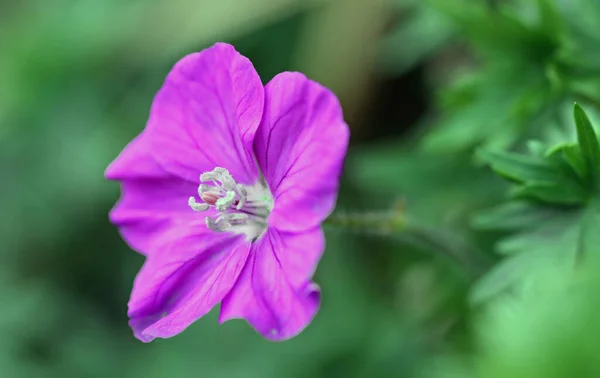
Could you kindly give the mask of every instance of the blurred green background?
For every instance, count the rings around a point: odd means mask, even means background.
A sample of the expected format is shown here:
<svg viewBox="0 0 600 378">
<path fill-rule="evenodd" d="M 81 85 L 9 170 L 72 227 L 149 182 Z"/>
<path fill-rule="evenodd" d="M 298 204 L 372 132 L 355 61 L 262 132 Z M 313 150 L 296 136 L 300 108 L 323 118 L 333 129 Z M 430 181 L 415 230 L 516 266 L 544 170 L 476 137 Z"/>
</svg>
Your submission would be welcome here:
<svg viewBox="0 0 600 378">
<path fill-rule="evenodd" d="M 582 232 L 570 230 L 579 219 L 563 208 L 512 220 L 510 227 L 478 227 L 472 220 L 484 210 L 505 203 L 510 185 L 492 173 L 474 154 L 478 147 L 525 151 L 531 138 L 547 145 L 574 141 L 573 102 L 581 103 L 597 126 L 600 107 L 600 1 L 592 0 L 115 0 L 30 0 L 0 3 L 0 310 L 0 378 L 71 377 L 316 377 L 508 377 L 512 378 L 600 377 L 599 265 L 592 262 L 572 266 L 563 256 L 594 255 L 600 243 L 581 248 Z M 282 343 L 266 342 L 241 320 L 218 326 L 216 310 L 175 338 L 144 344 L 134 338 L 127 324 L 126 308 L 131 284 L 144 259 L 128 248 L 106 216 L 120 195 L 118 185 L 103 178 L 105 168 L 144 126 L 153 97 L 173 64 L 186 54 L 206 48 L 217 41 L 227 41 L 251 59 L 265 83 L 278 72 L 297 69 L 332 89 L 339 97 L 353 134 L 337 210 L 326 226 L 327 250 L 315 277 L 323 291 L 322 309 L 312 324 L 298 338 Z"/>
</svg>

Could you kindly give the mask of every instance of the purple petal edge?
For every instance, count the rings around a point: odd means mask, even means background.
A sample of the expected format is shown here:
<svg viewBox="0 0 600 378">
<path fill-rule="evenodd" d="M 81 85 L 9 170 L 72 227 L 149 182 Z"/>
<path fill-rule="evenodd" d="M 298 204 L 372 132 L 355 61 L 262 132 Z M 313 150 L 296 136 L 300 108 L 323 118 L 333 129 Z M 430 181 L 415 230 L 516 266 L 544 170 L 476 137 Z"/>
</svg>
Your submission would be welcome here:
<svg viewBox="0 0 600 378">
<path fill-rule="evenodd" d="M 258 180 L 258 173 L 252 154 L 253 139 L 262 115 L 264 99 L 264 89 L 259 77 L 249 60 L 238 53 L 230 44 L 218 43 L 204 51 L 186 56 L 174 66 L 154 100 L 146 129 L 126 147 L 107 169 L 106 178 L 121 182 L 122 196 L 109 215 L 110 220 L 118 227 L 122 236 L 131 248 L 145 255 L 153 254 L 157 240 L 173 228 L 199 217 L 187 206 L 188 198 L 197 194 L 198 178 L 202 172 L 212 170 L 217 166 L 226 167 L 239 182 L 251 184 Z"/>
<path fill-rule="evenodd" d="M 219 43 L 198 53 L 191 54 L 183 58 L 174 66 L 154 99 L 146 131 L 153 136 L 156 158 L 166 170 L 186 180 L 197 181 L 200 173 L 211 170 L 218 166 L 228 169 L 237 181 L 247 184 L 252 184 L 258 180 L 258 174 L 252 154 L 252 143 L 262 115 L 264 100 L 264 90 L 259 77 L 250 61 L 237 52 L 232 45 Z"/>
<path fill-rule="evenodd" d="M 144 342 L 149 342 L 156 338 L 168 338 L 180 333 L 195 321 L 207 313 L 224 298 L 234 285 L 244 265 L 250 250 L 250 244 L 246 243 L 243 238 L 227 234 L 216 235 L 207 231 L 195 234 L 189 230 L 178 230 L 161 241 L 164 247 L 158 252 L 148 257 L 136 279 L 128 306 L 129 310 L 130 324 L 136 337 Z"/>
<path fill-rule="evenodd" d="M 328 89 L 298 73 L 284 72 L 274 77 L 265 87 L 265 109 L 261 123 L 256 134 L 254 149 L 259 165 L 274 196 L 274 208 L 269 217 L 269 225 L 286 231 L 303 231 L 319 225 L 331 212 L 335 205 L 339 184 L 349 140 L 349 129 L 343 119 L 342 109 L 335 95 Z"/>
<path fill-rule="evenodd" d="M 107 179 L 121 182 L 121 197 L 109 214 L 110 221 L 117 226 L 123 238 L 131 248 L 145 255 L 151 254 L 156 241 L 174 226 L 174 221 L 181 222 L 193 222 L 195 216 L 186 203 L 191 193 L 195 193 L 197 184 L 185 181 L 165 171 L 153 158 L 151 144 L 146 135 L 142 133 L 132 141 L 108 167 L 105 174 Z"/>
<path fill-rule="evenodd" d="M 259 333 L 268 340 L 281 341 L 295 337 L 309 325 L 318 311 L 320 304 L 320 291 L 317 285 L 310 280 L 324 249 L 324 238 L 321 230 L 317 229 L 301 234 L 286 233 L 271 229 L 253 245 L 248 259 L 237 282 L 231 291 L 222 301 L 219 323 L 234 319 L 245 319 Z"/>
</svg>

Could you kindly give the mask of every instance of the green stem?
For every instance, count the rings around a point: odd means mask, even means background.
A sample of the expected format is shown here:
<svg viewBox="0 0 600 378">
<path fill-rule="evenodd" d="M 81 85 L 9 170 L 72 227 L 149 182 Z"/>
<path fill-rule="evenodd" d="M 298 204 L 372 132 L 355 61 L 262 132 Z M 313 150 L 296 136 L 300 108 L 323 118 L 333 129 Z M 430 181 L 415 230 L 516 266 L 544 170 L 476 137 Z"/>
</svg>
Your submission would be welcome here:
<svg viewBox="0 0 600 378">
<path fill-rule="evenodd" d="M 388 211 L 360 212 L 350 212 L 348 213 L 336 212 L 330 215 L 325 222 L 325 226 L 330 226 L 338 228 L 355 229 L 373 233 L 384 234 L 399 232 L 405 229 L 405 215 L 402 208 L 400 206 Z"/>
<path fill-rule="evenodd" d="M 348 229 L 395 239 L 448 259 L 458 266 L 474 281 L 489 269 L 491 263 L 483 258 L 482 254 L 460 238 L 446 231 L 420 224 L 407 216 L 399 206 L 390 211 L 342 213 L 338 212 L 331 215 L 325 222 L 325 227 Z"/>
</svg>

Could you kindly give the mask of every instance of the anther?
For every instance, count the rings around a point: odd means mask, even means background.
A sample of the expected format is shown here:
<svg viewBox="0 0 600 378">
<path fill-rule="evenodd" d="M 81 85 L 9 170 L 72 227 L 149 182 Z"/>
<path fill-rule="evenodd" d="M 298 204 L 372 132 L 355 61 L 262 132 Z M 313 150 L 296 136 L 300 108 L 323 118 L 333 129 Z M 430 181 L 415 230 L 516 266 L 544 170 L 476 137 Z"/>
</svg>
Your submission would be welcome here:
<svg viewBox="0 0 600 378">
<path fill-rule="evenodd" d="M 200 181 L 202 182 L 206 182 L 216 180 L 218 179 L 218 174 L 213 171 L 209 172 L 205 172 L 200 175 Z"/>
<path fill-rule="evenodd" d="M 266 229 L 266 219 L 272 207 L 272 199 L 267 189 L 256 185 L 247 187 L 237 183 L 227 169 L 221 167 L 217 167 L 209 172 L 205 172 L 200 175 L 201 183 L 198 188 L 198 194 L 203 203 L 197 203 L 193 196 L 189 199 L 189 206 L 196 211 L 203 211 L 213 207 L 220 213 L 213 217 L 205 217 L 207 229 L 218 232 L 225 232 L 244 233 L 249 240 L 253 240 L 256 236 Z"/>
<path fill-rule="evenodd" d="M 205 203 L 205 204 L 214 206 L 219 199 L 220 198 L 219 195 L 211 192 L 205 192 L 201 194 L 200 197 Z"/>
<path fill-rule="evenodd" d="M 205 219 L 206 225 L 210 230 L 218 232 L 222 232 L 230 228 L 231 227 L 231 223 L 230 223 L 225 219 L 223 217 L 219 217 L 216 221 L 214 219 L 210 217 L 206 217 Z"/>
<path fill-rule="evenodd" d="M 216 209 L 220 212 L 224 212 L 234 203 L 235 199 L 235 193 L 232 191 L 227 191 L 226 195 L 224 197 L 218 198 L 215 203 Z"/>
<path fill-rule="evenodd" d="M 236 188 L 236 183 L 232 176 L 228 174 L 228 172 L 221 175 L 220 179 L 222 186 L 225 190 L 232 190 Z"/>
<path fill-rule="evenodd" d="M 225 214 L 224 217 L 231 225 L 236 225 L 245 224 L 248 220 L 248 216 L 247 214 L 239 213 L 228 213 L 230 214 Z"/>
<path fill-rule="evenodd" d="M 206 192 L 211 191 L 211 187 L 208 185 L 204 184 L 200 184 L 198 188 L 198 192 L 199 196 L 203 196 L 201 195 Z"/>
<path fill-rule="evenodd" d="M 194 197 L 190 197 L 188 201 L 188 205 L 195 211 L 200 212 L 208 210 L 210 206 L 208 204 L 204 203 L 197 203 Z"/>
</svg>

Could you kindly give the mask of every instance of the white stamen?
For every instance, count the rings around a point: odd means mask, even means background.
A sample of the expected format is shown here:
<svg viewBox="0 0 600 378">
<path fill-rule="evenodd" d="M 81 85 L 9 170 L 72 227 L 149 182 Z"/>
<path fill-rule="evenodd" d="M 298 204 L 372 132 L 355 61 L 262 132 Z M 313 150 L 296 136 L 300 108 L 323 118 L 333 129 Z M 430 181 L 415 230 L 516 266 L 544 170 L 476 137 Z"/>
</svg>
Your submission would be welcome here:
<svg viewBox="0 0 600 378">
<path fill-rule="evenodd" d="M 237 206 L 236 207 L 237 210 L 241 210 L 244 206 L 246 204 L 247 196 L 247 192 L 242 184 L 237 184 L 236 188 L 236 192 L 240 198 L 239 197 L 239 202 Z"/>
<path fill-rule="evenodd" d="M 194 211 L 201 212 L 208 210 L 210 206 L 208 204 L 204 203 L 197 203 L 194 197 L 190 197 L 188 201 L 188 204 Z"/>
<path fill-rule="evenodd" d="M 229 191 L 230 190 L 234 190 L 236 187 L 236 183 L 235 181 L 230 174 L 226 171 L 227 172 L 222 173 L 220 179 L 221 182 L 224 189 Z"/>
<path fill-rule="evenodd" d="M 215 204 L 216 207 L 219 212 L 224 212 L 234 203 L 235 199 L 235 193 L 232 191 L 228 191 L 225 196 L 218 199 Z"/>
<path fill-rule="evenodd" d="M 252 240 L 261 235 L 267 227 L 267 217 L 273 206 L 272 197 L 267 188 L 260 184 L 248 186 L 236 182 L 227 169 L 216 166 L 212 171 L 201 173 L 200 178 L 201 183 L 198 188 L 198 194 L 204 203 L 197 203 L 194 197 L 190 197 L 188 204 L 195 211 L 204 211 L 214 206 L 219 214 L 215 217 L 205 217 L 206 227 L 216 232 L 223 232 L 227 231 L 246 235 L 247 239 Z M 204 184 L 211 182 L 215 185 Z"/>
<path fill-rule="evenodd" d="M 201 195 L 207 192 L 212 192 L 214 188 L 206 184 L 200 184 L 198 188 L 198 192 L 199 196 L 203 196 Z M 216 191 L 217 193 L 219 192 L 217 191 Z"/>
<path fill-rule="evenodd" d="M 203 182 L 213 181 L 217 179 L 218 179 L 218 174 L 215 173 L 211 171 L 212 172 L 205 172 L 200 175 L 200 181 Z"/>
<path fill-rule="evenodd" d="M 243 213 L 231 213 L 229 214 L 225 214 L 224 217 L 231 225 L 236 225 L 245 224 L 248 220 L 248 215 Z"/>
<path fill-rule="evenodd" d="M 210 230 L 218 232 L 222 232 L 227 230 L 231 228 L 231 224 L 227 220 L 222 217 L 217 218 L 216 222 L 213 218 L 209 217 L 205 218 L 206 225 Z"/>
</svg>

